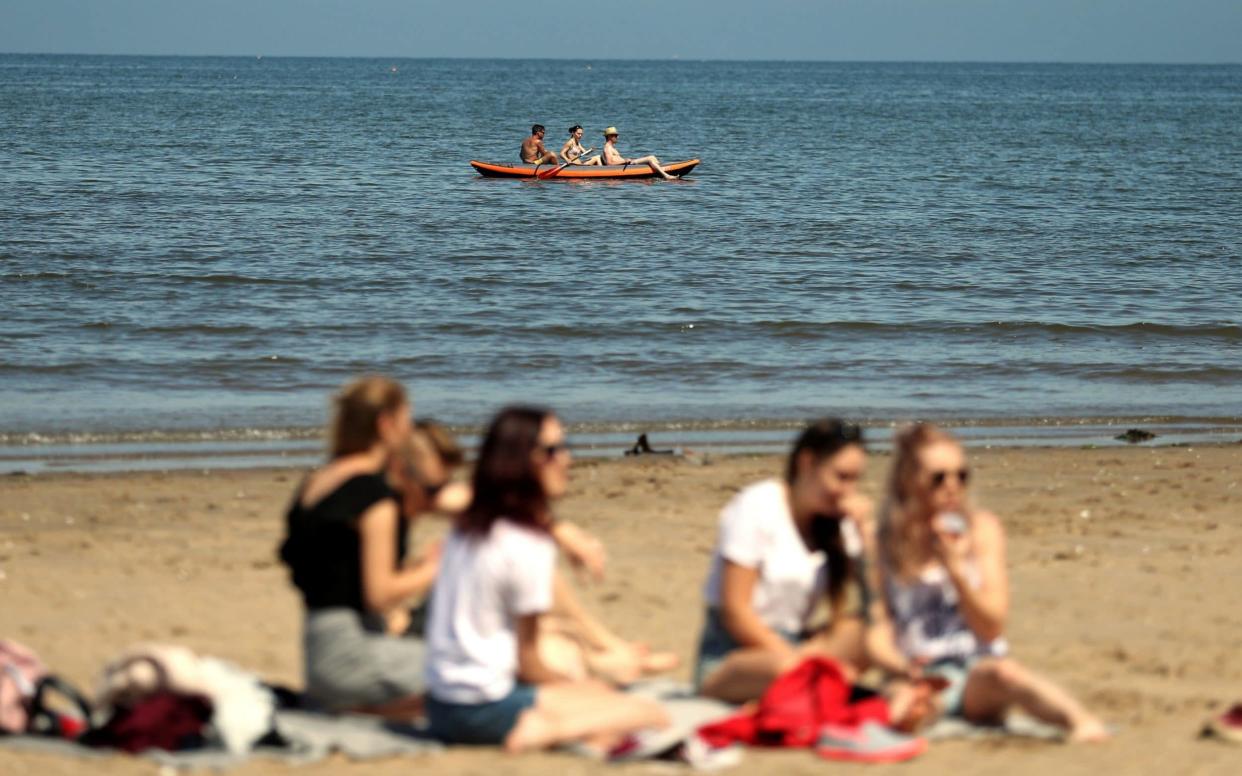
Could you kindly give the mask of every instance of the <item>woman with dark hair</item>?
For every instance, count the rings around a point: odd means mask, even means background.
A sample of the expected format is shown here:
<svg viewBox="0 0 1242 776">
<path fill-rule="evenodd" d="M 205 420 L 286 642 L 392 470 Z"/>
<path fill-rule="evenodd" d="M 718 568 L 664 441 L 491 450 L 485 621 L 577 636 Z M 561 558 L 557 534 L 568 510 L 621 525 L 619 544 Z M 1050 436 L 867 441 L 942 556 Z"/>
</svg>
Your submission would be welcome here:
<svg viewBox="0 0 1242 776">
<path fill-rule="evenodd" d="M 887 630 L 893 656 L 880 660 L 879 649 L 872 648 L 874 658 L 911 676 L 936 677 L 941 685 L 935 712 L 986 724 L 1000 721 L 1011 706 L 1017 706 L 1038 719 L 1065 727 L 1072 740 L 1095 741 L 1109 737 L 1105 726 L 1068 693 L 1008 657 L 1004 633 L 1009 606 L 1004 530 L 995 514 L 971 506 L 966 496 L 970 473 L 962 446 L 949 434 L 929 424 L 916 424 L 897 433 L 891 474 L 881 515 L 878 545 L 887 615 L 892 624 L 880 621 L 877 629 Z"/>
<path fill-rule="evenodd" d="M 862 661 L 863 633 L 860 621 L 843 616 L 847 582 L 857 574 L 854 558 L 860 556 L 862 539 L 869 534 L 870 502 L 856 490 L 867 459 L 860 427 L 835 419 L 825 419 L 813 423 L 801 433 L 789 456 L 784 479 L 769 479 L 743 489 L 721 511 L 718 539 L 704 592 L 707 604 L 706 623 L 700 641 L 695 681 L 702 694 L 731 702 L 743 702 L 757 698 L 775 678 L 811 653 L 832 656 L 857 664 Z M 826 593 L 834 614 L 829 630 L 815 634 L 808 633 L 812 615 Z"/>
<path fill-rule="evenodd" d="M 597 166 L 603 164 L 599 155 L 583 158 L 589 151 L 580 144 L 584 133 L 583 128 L 576 124 L 569 128 L 569 137 L 561 150 L 561 156 L 567 163 L 586 166 Z"/>
<path fill-rule="evenodd" d="M 410 405 L 402 386 L 384 377 L 365 377 L 349 385 L 336 397 L 329 462 L 302 481 L 287 514 L 287 534 L 279 552 L 303 598 L 306 610 L 303 635 L 306 691 L 313 700 L 328 709 L 361 711 L 399 718 L 413 718 L 421 712 L 423 647 L 420 641 L 387 637 L 386 614 L 399 603 L 427 590 L 435 576 L 434 562 L 405 566 L 407 513 L 429 507 L 429 496 L 403 504 L 387 480 L 392 456 L 407 443 L 411 432 Z"/>
<path fill-rule="evenodd" d="M 570 457 L 561 423 L 548 410 L 511 406 L 496 416 L 483 440 L 474 476 L 472 501 L 445 542 L 440 572 L 433 592 L 427 638 L 427 711 L 432 733 L 451 743 L 502 744 L 510 751 L 538 749 L 560 743 L 580 741 L 607 752 L 628 733 L 667 725 L 665 712 L 654 702 L 625 695 L 595 681 L 569 681 L 542 661 L 538 645 L 541 618 L 552 608 L 556 550 L 550 531 L 553 521 L 551 503 L 567 491 Z"/>
</svg>

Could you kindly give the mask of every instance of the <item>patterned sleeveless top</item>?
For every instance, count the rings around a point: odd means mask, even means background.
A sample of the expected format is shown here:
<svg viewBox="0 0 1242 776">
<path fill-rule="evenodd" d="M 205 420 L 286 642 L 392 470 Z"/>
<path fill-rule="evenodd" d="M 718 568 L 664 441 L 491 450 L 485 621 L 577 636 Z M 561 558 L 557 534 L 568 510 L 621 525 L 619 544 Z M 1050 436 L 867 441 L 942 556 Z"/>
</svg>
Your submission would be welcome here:
<svg viewBox="0 0 1242 776">
<path fill-rule="evenodd" d="M 1003 656 L 1009 650 L 1003 637 L 986 644 L 978 640 L 959 610 L 957 590 L 943 567 L 937 566 L 926 570 L 916 579 L 910 582 L 897 579 L 893 574 L 885 574 L 885 590 L 888 609 L 894 625 L 898 646 L 907 657 L 925 659 L 932 663 L 943 661 L 962 661 L 981 656 Z M 966 570 L 971 587 L 978 587 L 981 582 L 977 567 L 972 563 Z"/>
</svg>

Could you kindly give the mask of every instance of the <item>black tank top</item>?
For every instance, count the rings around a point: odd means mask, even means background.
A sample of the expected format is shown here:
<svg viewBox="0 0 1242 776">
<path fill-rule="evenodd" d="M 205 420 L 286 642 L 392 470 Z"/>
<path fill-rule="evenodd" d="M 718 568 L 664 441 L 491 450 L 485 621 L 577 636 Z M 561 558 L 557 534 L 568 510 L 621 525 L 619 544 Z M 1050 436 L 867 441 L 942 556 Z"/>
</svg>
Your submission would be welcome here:
<svg viewBox="0 0 1242 776">
<path fill-rule="evenodd" d="M 358 529 L 358 520 L 371 506 L 388 499 L 396 499 L 396 493 L 389 487 L 381 474 L 355 475 L 310 508 L 303 508 L 300 503 L 303 488 L 299 488 L 287 514 L 287 535 L 280 548 L 280 558 L 290 569 L 293 583 L 301 591 L 307 610 L 343 607 L 365 613 L 361 574 L 361 539 Z M 396 549 L 396 565 L 400 567 L 407 553 L 407 519 L 397 520 Z"/>
</svg>

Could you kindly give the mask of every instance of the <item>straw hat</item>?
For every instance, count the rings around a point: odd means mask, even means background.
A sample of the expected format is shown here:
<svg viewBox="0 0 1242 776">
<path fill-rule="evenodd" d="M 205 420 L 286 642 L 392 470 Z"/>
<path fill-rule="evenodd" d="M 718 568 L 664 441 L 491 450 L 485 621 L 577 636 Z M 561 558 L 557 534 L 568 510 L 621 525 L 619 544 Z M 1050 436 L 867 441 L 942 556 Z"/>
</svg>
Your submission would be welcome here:
<svg viewBox="0 0 1242 776">
<path fill-rule="evenodd" d="M 615 126 L 610 126 L 604 130 L 603 135 L 606 138 L 610 136 L 615 136 L 619 134 Z"/>
</svg>

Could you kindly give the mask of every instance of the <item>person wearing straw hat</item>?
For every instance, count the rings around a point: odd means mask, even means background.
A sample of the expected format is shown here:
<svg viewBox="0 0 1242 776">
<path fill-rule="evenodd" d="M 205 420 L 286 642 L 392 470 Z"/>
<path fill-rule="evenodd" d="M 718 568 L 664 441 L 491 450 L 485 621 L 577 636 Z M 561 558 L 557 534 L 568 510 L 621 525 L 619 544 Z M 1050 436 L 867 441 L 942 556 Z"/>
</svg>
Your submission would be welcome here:
<svg viewBox="0 0 1242 776">
<path fill-rule="evenodd" d="M 616 127 L 611 126 L 604 130 L 605 144 L 603 148 L 603 162 L 607 165 L 619 165 L 628 166 L 634 164 L 645 164 L 664 179 L 669 180 L 675 177 L 668 174 L 661 165 L 657 157 L 651 155 L 635 158 L 624 157 L 617 149 L 615 145 L 618 135 Z"/>
</svg>

